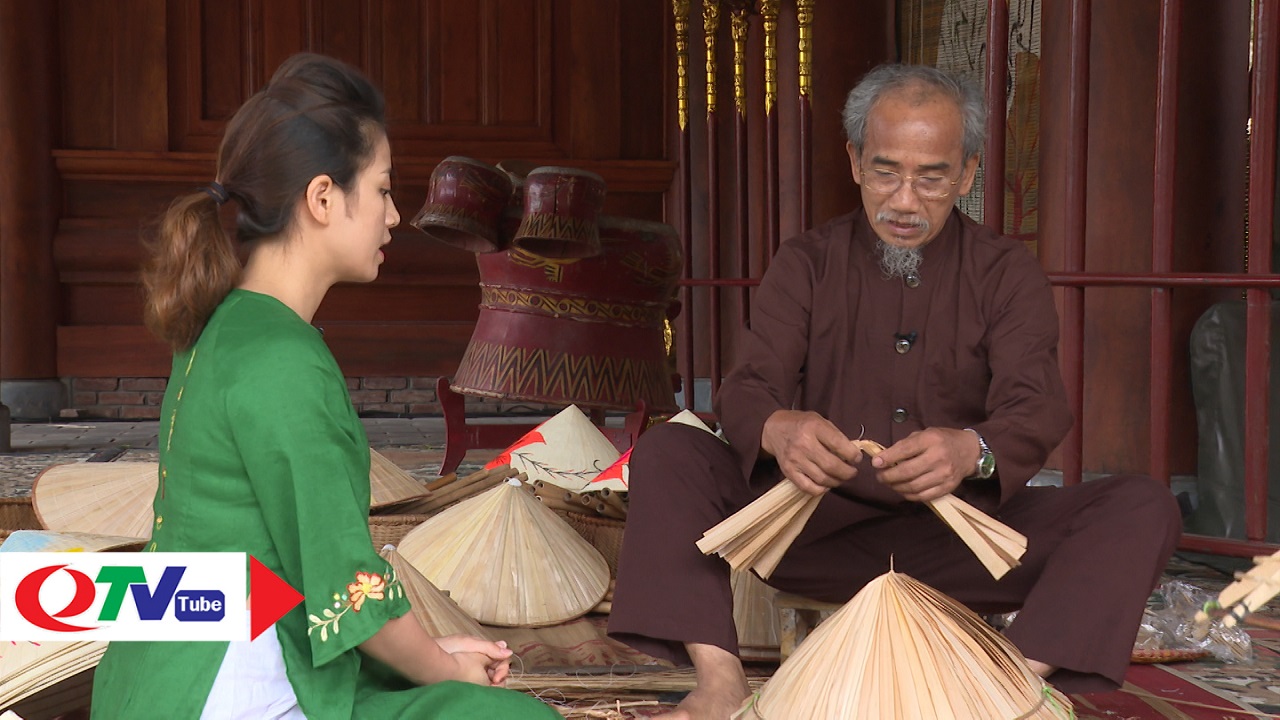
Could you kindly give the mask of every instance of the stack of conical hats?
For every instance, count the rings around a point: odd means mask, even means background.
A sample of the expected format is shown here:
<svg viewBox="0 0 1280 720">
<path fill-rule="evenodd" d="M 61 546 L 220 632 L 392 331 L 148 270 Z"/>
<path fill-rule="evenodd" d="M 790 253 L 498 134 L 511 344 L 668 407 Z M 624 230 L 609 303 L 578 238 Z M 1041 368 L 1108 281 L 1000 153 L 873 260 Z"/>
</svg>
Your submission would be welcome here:
<svg viewBox="0 0 1280 720">
<path fill-rule="evenodd" d="M 62 532 L 78 532 L 121 537 L 149 538 L 151 534 L 153 519 L 153 502 L 158 487 L 159 467 L 156 462 L 122 462 L 96 463 L 81 462 L 49 466 L 33 482 L 32 493 L 33 508 L 42 526 L 50 530 Z"/>
<path fill-rule="evenodd" d="M 989 720 L 993 718 L 1060 719 L 1073 717 L 1072 703 L 1037 676 L 1017 649 L 972 612 L 941 593 L 905 575 L 891 571 L 870 582 L 853 599 L 821 624 L 782 665 L 757 696 L 749 699 L 745 718 L 951 718 L 958 720 Z"/>
<path fill-rule="evenodd" d="M 379 554 L 393 567 L 411 605 L 413 613 L 425 630 L 434 638 L 457 634 L 487 637 L 488 633 L 444 592 L 439 589 L 400 554 L 396 546 L 386 545 Z"/>
<path fill-rule="evenodd" d="M 12 707 L 21 701 L 96 666 L 105 652 L 108 643 L 101 641 L 77 641 L 73 642 L 4 642 L 0 648 L 0 709 Z M 61 700 L 67 709 L 88 706 L 90 685 L 84 684 L 66 688 L 71 696 Z"/>
<path fill-rule="evenodd" d="M 371 494 L 370 504 L 372 509 L 388 509 L 395 505 L 427 497 L 430 494 L 425 485 L 414 478 L 390 460 L 375 450 L 370 449 L 370 486 Z"/>
<path fill-rule="evenodd" d="M 562 519 L 539 502 L 518 480 L 510 480 L 435 515 L 405 535 L 397 550 L 434 585 L 444 591 L 470 616 L 488 625 L 536 627 L 556 624 L 584 615 L 606 596 L 610 570 L 603 556 Z"/>
<path fill-rule="evenodd" d="M 31 530 L 19 530 L 11 533 L 0 545 L 0 552 L 91 552 L 116 551 L 140 551 L 147 541 L 143 538 L 110 536 L 87 533 Z"/>
<path fill-rule="evenodd" d="M 595 425 L 574 405 L 570 405 L 522 437 L 485 467 L 508 465 L 528 478 L 529 482 L 542 481 L 576 492 L 581 491 L 591 479 L 597 476 L 619 458 L 620 453 Z"/>
</svg>

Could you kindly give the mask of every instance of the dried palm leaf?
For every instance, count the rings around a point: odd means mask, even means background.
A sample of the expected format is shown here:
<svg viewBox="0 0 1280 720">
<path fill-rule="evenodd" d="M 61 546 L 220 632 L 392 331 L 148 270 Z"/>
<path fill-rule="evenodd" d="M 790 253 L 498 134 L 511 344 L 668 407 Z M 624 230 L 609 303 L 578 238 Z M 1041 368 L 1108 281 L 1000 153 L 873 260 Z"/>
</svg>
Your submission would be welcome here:
<svg viewBox="0 0 1280 720">
<path fill-rule="evenodd" d="M 706 532 L 696 545 L 705 554 L 718 553 L 735 569 L 753 569 L 763 578 L 768 578 L 816 508 L 822 497 L 808 494 L 786 479 L 755 501 Z M 928 503 L 935 513 L 959 535 L 997 580 L 1018 564 L 1028 544 L 1024 536 L 953 495 L 949 494 Z M 873 456 L 883 451 L 884 447 L 871 440 L 856 441 L 863 452 Z"/>
</svg>

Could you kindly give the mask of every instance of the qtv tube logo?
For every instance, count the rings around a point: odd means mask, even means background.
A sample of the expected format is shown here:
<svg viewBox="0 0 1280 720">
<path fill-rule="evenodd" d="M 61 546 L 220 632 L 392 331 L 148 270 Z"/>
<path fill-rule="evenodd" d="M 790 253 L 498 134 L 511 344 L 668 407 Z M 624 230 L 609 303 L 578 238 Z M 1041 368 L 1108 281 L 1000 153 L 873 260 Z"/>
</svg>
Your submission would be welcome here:
<svg viewBox="0 0 1280 720">
<path fill-rule="evenodd" d="M 98 640 L 111 641 L 196 641 L 245 640 L 250 638 L 250 610 L 248 604 L 248 555 L 240 553 L 0 553 L 0 641 Z"/>
</svg>

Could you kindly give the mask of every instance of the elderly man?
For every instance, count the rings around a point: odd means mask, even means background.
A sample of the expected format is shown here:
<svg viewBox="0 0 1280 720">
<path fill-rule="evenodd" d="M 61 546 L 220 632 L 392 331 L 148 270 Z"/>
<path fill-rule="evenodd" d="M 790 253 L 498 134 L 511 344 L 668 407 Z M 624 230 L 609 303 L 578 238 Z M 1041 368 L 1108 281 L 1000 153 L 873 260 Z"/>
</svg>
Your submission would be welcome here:
<svg viewBox="0 0 1280 720">
<path fill-rule="evenodd" d="M 726 720 L 748 694 L 737 650 L 728 567 L 720 558 L 703 556 L 694 545 L 703 532 L 784 480 L 825 497 L 768 582 L 779 589 L 820 600 L 845 603 L 868 581 L 894 567 L 983 613 L 1022 609 L 1006 634 L 1040 673 L 1065 692 L 1112 690 L 1122 681 L 1145 601 L 1180 536 L 1180 511 L 1167 489 L 1145 476 L 1114 477 L 1067 488 L 1025 487 L 1072 424 L 1056 359 L 1058 322 L 1050 287 L 1036 260 L 1019 242 L 990 232 L 959 212 L 953 202 L 974 183 L 985 115 L 978 91 L 932 68 L 894 65 L 876 68 L 851 92 L 843 112 L 853 179 L 860 186 L 863 208 L 784 243 L 762 280 L 737 361 L 715 401 L 727 443 L 683 424 L 658 426 L 641 437 L 631 460 L 631 505 L 609 633 L 652 655 L 695 665 L 699 685 L 668 718 Z M 922 503 L 953 492 L 1029 537 L 1022 565 L 995 581 L 961 540 Z M 874 439 L 888 448 L 872 461 L 864 458 L 850 438 Z"/>
</svg>

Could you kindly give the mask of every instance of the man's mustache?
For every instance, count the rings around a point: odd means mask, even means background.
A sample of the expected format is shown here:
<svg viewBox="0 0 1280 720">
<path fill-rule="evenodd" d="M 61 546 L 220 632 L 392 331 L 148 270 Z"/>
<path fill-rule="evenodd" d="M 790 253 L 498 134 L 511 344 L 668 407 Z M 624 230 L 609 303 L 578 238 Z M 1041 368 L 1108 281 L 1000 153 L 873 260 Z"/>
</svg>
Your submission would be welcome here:
<svg viewBox="0 0 1280 720">
<path fill-rule="evenodd" d="M 900 225 L 905 225 L 918 227 L 927 232 L 930 227 L 929 221 L 925 218 L 918 216 L 899 216 L 889 211 L 882 211 L 877 214 L 875 220 L 880 223 L 892 222 Z"/>
</svg>

